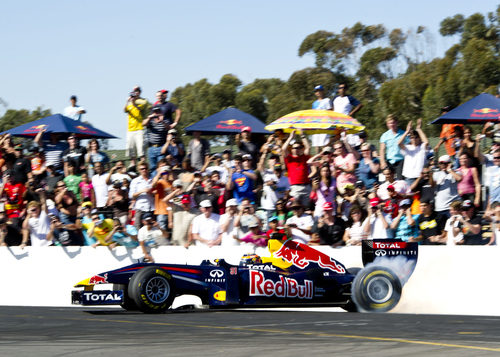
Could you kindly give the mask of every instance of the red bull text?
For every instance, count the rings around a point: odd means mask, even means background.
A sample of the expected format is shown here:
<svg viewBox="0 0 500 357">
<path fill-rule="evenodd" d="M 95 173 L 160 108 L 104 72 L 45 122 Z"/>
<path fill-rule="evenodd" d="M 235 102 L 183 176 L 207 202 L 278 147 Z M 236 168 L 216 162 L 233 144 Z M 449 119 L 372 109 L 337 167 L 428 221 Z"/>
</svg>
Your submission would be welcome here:
<svg viewBox="0 0 500 357">
<path fill-rule="evenodd" d="M 263 272 L 251 270 L 250 273 L 250 296 L 265 296 L 269 297 L 274 296 L 284 298 L 313 299 L 313 282 L 309 280 L 304 280 L 304 285 L 300 285 L 295 279 L 281 276 L 279 281 L 275 282 L 269 279 L 265 279 Z"/>
</svg>

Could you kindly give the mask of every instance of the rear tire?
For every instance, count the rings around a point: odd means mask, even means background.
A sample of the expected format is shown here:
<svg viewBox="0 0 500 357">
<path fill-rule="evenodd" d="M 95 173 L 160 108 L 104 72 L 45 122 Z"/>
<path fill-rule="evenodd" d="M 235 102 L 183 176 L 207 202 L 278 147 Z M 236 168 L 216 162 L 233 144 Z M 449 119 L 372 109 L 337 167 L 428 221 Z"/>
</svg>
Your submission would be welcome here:
<svg viewBox="0 0 500 357">
<path fill-rule="evenodd" d="M 390 310 L 396 306 L 400 300 L 402 289 L 402 285 L 396 274 L 388 268 L 381 266 L 373 266 L 363 270 L 355 276 L 352 286 L 352 294 L 353 300 L 361 311 L 376 312 L 385 312 Z"/>
<path fill-rule="evenodd" d="M 145 313 L 161 313 L 170 308 L 175 297 L 175 292 L 170 273 L 156 266 L 151 266 L 141 269 L 132 276 L 128 286 L 128 294 L 139 310 Z"/>
</svg>

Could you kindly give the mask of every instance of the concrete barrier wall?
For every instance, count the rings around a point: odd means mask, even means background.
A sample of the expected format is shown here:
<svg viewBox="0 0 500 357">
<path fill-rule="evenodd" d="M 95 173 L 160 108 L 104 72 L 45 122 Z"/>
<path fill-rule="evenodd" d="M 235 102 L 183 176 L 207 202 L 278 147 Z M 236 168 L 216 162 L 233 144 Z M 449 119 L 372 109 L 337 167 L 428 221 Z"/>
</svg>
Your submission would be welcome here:
<svg viewBox="0 0 500 357">
<path fill-rule="evenodd" d="M 469 247 L 425 246 L 420 248 L 418 264 L 413 275 L 404 288 L 402 302 L 392 311 L 406 313 L 500 315 L 500 247 Z M 0 247 L 0 305 L 49 306 L 71 306 L 70 293 L 75 283 L 97 273 L 134 263 L 143 256 L 140 249 L 129 250 L 121 246 L 112 251 L 105 247 L 56 247 L 36 248 L 28 247 L 22 250 L 17 247 Z M 263 256 L 269 255 L 264 248 L 253 249 L 246 246 L 238 247 L 215 247 L 211 248 L 191 247 L 187 249 L 180 247 L 161 247 L 153 250 L 152 254 L 157 262 L 183 264 L 198 264 L 203 259 L 223 258 L 235 265 L 243 254 L 255 252 Z M 326 247 L 319 247 L 319 249 L 342 262 L 347 267 L 362 267 L 360 247 L 348 247 L 337 249 Z"/>
</svg>

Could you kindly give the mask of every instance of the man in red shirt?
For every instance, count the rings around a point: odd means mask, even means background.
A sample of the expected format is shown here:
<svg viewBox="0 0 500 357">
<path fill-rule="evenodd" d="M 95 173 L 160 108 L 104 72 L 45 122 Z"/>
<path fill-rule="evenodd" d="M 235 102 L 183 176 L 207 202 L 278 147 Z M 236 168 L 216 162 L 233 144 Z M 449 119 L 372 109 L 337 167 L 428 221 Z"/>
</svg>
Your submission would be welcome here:
<svg viewBox="0 0 500 357">
<path fill-rule="evenodd" d="M 310 145 L 305 135 L 301 134 L 301 142 L 296 141 L 289 147 L 291 142 L 295 135 L 296 130 L 293 130 L 281 149 L 285 156 L 284 161 L 287 169 L 289 181 L 291 186 L 290 195 L 300 202 L 304 205 L 308 203 L 311 190 L 310 181 L 308 177 L 309 173 L 309 169 L 307 162 L 309 159 Z"/>
<path fill-rule="evenodd" d="M 5 210 L 8 220 L 12 222 L 13 225 L 18 225 L 20 222 L 20 218 L 26 213 L 24 212 L 25 206 L 24 197 L 26 192 L 26 188 L 24 184 L 19 182 L 15 182 L 15 178 L 12 171 L 7 171 L 4 175 L 5 180 L 8 181 L 4 185 L 0 190 L 0 197 L 4 201 L 5 205 Z"/>
</svg>

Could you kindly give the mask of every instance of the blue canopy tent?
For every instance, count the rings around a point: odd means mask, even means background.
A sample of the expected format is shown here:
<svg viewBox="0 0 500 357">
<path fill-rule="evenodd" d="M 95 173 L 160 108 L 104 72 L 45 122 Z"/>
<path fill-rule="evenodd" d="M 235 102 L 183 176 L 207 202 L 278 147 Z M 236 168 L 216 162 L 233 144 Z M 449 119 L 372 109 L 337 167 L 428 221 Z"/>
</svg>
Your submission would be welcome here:
<svg viewBox="0 0 500 357">
<path fill-rule="evenodd" d="M 434 124 L 483 124 L 487 122 L 500 122 L 500 99 L 490 94 L 482 93 L 443 115 L 431 123 Z"/>
<path fill-rule="evenodd" d="M 15 128 L 10 129 L 1 133 L 0 134 L 10 134 L 11 136 L 24 137 L 35 137 L 39 131 L 45 129 L 47 133 L 74 134 L 77 138 L 84 139 L 94 138 L 107 139 L 116 138 L 116 137 L 90 125 L 59 114 L 55 114 L 38 120 L 27 123 Z"/>
<path fill-rule="evenodd" d="M 196 123 L 189 126 L 184 129 L 187 133 L 191 133 L 195 131 L 199 131 L 203 134 L 210 135 L 221 135 L 228 134 L 228 135 L 240 133 L 242 128 L 247 126 L 252 129 L 252 133 L 261 134 L 270 134 L 270 132 L 264 129 L 265 124 L 255 117 L 236 108 L 227 108 L 217 113 L 207 117 Z"/>
</svg>

